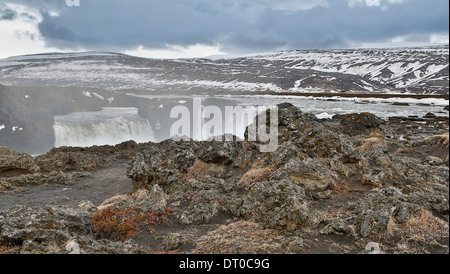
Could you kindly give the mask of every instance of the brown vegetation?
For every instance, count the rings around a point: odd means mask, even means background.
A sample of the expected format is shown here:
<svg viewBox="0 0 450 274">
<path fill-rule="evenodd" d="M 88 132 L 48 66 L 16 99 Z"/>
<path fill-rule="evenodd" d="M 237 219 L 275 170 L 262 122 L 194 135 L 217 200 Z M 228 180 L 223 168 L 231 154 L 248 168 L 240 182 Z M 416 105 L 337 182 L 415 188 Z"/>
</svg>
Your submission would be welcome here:
<svg viewBox="0 0 450 274">
<path fill-rule="evenodd" d="M 437 135 L 429 137 L 424 139 L 424 141 L 434 145 L 438 147 L 449 149 L 449 134 L 448 132 L 441 135 Z"/>
<path fill-rule="evenodd" d="M 92 218 L 94 234 L 98 237 L 102 237 L 111 238 L 119 240 L 125 240 L 131 238 L 136 235 L 136 230 L 139 226 L 146 225 L 154 225 L 168 223 L 168 217 L 173 213 L 173 209 L 167 208 L 163 211 L 157 211 L 149 210 L 146 212 L 139 212 L 139 210 L 135 208 L 130 208 L 122 210 L 111 210 L 111 206 L 107 208 L 96 212 Z"/>
<path fill-rule="evenodd" d="M 198 254 L 260 254 L 279 253 L 281 248 L 281 243 L 279 237 L 280 232 L 272 229 L 265 229 L 259 224 L 251 222 L 244 221 L 226 225 L 224 225 L 202 237 L 201 237 L 197 243 L 197 248 L 192 252 Z"/>
<path fill-rule="evenodd" d="M 449 235 L 449 228 L 447 223 L 443 220 L 433 215 L 433 213 L 425 209 L 421 209 L 404 224 L 399 224 L 390 218 L 386 232 L 379 235 L 380 240 L 388 241 L 391 239 L 396 239 L 397 245 L 396 249 L 398 253 L 428 253 L 427 249 L 434 246 L 435 247 L 441 245 L 440 241 Z"/>
<path fill-rule="evenodd" d="M 252 165 L 252 168 L 243 175 L 240 180 L 238 184 L 239 187 L 242 187 L 247 188 L 253 184 L 259 182 L 267 180 L 267 179 L 271 173 L 272 174 L 276 169 L 276 165 L 274 165 L 264 166 L 264 162 L 262 161 L 258 161 Z"/>
<path fill-rule="evenodd" d="M 211 165 L 206 163 L 202 161 L 197 159 L 194 163 L 193 166 L 188 169 L 188 173 L 184 176 L 184 179 L 187 181 L 191 179 L 199 180 L 206 176 L 209 172 L 211 168 Z"/>
</svg>

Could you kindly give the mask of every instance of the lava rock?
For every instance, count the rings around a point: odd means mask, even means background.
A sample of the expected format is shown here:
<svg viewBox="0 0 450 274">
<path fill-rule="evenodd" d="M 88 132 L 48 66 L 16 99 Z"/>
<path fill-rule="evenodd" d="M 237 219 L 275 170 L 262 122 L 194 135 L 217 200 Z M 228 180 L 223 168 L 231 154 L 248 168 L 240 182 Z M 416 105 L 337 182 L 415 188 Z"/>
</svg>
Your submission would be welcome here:
<svg viewBox="0 0 450 274">
<path fill-rule="evenodd" d="M 380 118 L 373 114 L 369 113 L 353 113 L 355 114 L 337 115 L 333 116 L 332 120 L 339 122 L 341 126 L 339 130 L 343 133 L 353 136 L 368 134 L 378 129 L 383 122 Z"/>
<path fill-rule="evenodd" d="M 10 172 L 27 173 L 38 172 L 40 169 L 35 163 L 33 159 L 30 155 L 12 150 L 4 147 L 0 147 L 0 175 L 4 172 Z"/>
</svg>

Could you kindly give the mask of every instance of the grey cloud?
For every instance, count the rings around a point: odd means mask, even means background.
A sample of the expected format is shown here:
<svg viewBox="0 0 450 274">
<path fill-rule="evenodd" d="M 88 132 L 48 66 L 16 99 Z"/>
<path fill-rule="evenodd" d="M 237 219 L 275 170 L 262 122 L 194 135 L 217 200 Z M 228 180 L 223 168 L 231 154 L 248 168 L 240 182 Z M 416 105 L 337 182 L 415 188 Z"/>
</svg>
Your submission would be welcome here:
<svg viewBox="0 0 450 274">
<path fill-rule="evenodd" d="M 39 21 L 39 19 L 32 15 L 28 13 L 24 12 L 25 13 L 21 13 L 20 16 L 20 17 L 29 21 L 33 21 L 35 22 Z"/>
<path fill-rule="evenodd" d="M 64 0 L 38 1 L 9 0 L 12 2 L 19 2 L 25 5 L 30 2 L 41 11 L 43 19 L 38 25 L 41 35 L 49 46 L 65 49 L 124 50 L 141 46 L 148 48 L 164 48 L 167 44 L 185 46 L 199 43 L 211 45 L 220 44 L 225 52 L 249 52 L 282 49 L 321 48 L 345 47 L 351 44 L 381 42 L 400 36 L 417 37 L 413 39 L 425 39 L 432 34 L 449 34 L 449 2 L 445 0 L 395 0 L 380 0 L 380 6 L 367 6 L 363 0 L 250 0 L 246 1 L 214 0 L 167 0 L 163 1 L 153 0 L 81 0 L 81 7 L 67 7 Z M 50 16 L 50 11 L 58 10 L 59 16 Z"/>
<path fill-rule="evenodd" d="M 7 7 L 0 7 L 0 20 L 12 20 L 16 18 L 17 17 L 17 13 L 13 10 Z"/>
<path fill-rule="evenodd" d="M 436 0 L 425 1 L 418 0 L 388 6 L 388 8 L 360 6 L 351 8 L 343 1 L 334 1 L 327 7 L 317 7 L 307 11 L 300 11 L 290 15 L 282 15 L 271 10 L 261 17 L 258 26 L 264 26 L 268 32 L 282 35 L 273 35 L 280 41 L 284 41 L 289 47 L 300 48 L 313 48 L 344 47 L 351 42 L 379 42 L 399 36 L 415 35 L 419 36 L 428 35 L 432 33 L 448 33 L 449 26 L 448 19 L 448 1 Z"/>
<path fill-rule="evenodd" d="M 65 2 L 65 0 L 3 0 L 5 4 L 9 3 L 22 5 L 38 9 L 48 10 L 61 9 L 67 6 Z M 84 1 L 93 1 L 91 0 L 81 0 Z"/>
</svg>

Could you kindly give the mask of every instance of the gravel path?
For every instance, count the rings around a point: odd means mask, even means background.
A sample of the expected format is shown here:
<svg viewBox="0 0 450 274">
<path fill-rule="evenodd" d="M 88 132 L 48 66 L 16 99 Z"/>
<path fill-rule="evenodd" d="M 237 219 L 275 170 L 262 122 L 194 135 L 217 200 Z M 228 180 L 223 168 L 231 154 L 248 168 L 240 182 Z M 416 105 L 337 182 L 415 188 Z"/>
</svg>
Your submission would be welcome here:
<svg viewBox="0 0 450 274">
<path fill-rule="evenodd" d="M 91 172 L 91 176 L 77 180 L 66 185 L 60 185 L 56 184 L 52 185 L 36 186 L 24 186 L 20 192 L 12 193 L 0 193 L 0 211 L 4 210 L 17 205 L 35 206 L 56 205 L 76 206 L 82 201 L 91 201 L 94 205 L 98 206 L 104 201 L 112 197 L 119 195 L 129 194 L 132 189 L 131 179 L 127 178 L 126 174 L 126 170 L 129 160 L 118 160 L 108 167 Z"/>
</svg>

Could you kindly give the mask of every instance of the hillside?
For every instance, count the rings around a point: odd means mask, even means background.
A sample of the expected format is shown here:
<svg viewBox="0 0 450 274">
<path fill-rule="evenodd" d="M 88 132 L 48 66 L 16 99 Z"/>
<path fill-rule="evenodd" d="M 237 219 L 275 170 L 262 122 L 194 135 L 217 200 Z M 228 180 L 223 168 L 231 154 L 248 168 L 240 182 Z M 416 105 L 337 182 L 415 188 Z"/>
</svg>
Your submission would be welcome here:
<svg viewBox="0 0 450 274">
<path fill-rule="evenodd" d="M 449 46 L 439 46 L 423 48 L 332 50 L 306 50 L 277 52 L 251 57 L 224 59 L 149 59 L 108 52 L 63 53 L 53 53 L 13 57 L 0 60 L 0 84 L 18 86 L 46 86 L 99 88 L 110 90 L 142 90 L 146 93 L 170 92 L 186 94 L 199 93 L 269 93 L 292 92 L 296 93 L 319 92 L 360 93 L 403 93 L 426 94 L 449 94 Z"/>
</svg>

